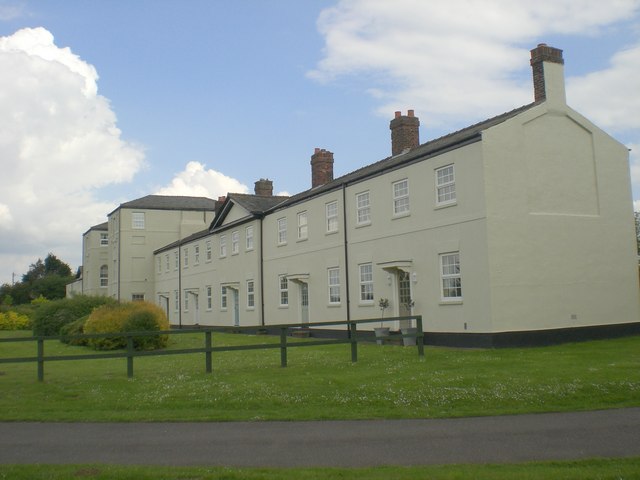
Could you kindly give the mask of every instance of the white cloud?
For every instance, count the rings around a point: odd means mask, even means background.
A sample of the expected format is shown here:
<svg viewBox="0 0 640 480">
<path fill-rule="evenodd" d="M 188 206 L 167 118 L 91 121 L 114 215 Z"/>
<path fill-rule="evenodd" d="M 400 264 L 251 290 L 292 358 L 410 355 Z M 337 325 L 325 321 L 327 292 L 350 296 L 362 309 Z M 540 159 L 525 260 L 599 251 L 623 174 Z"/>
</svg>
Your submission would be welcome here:
<svg viewBox="0 0 640 480">
<path fill-rule="evenodd" d="M 569 79 L 567 83 L 568 101 L 580 106 L 580 111 L 603 128 L 620 131 L 630 129 L 640 129 L 640 75 L 640 43 L 631 48 L 626 49 L 617 53 L 612 57 L 609 68 L 589 74 L 583 77 Z"/>
<path fill-rule="evenodd" d="M 0 231 L 0 270 L 5 278 L 7 271 L 19 268 L 16 263 L 28 260 L 19 271 L 24 272 L 29 263 L 51 251 L 67 262 L 77 265 L 81 251 L 80 235 L 92 225 L 102 221 L 114 205 L 97 202 L 94 196 L 95 188 L 131 180 L 144 164 L 144 154 L 142 149 L 123 140 L 108 100 L 97 93 L 98 76 L 94 67 L 81 59 L 69 49 L 56 46 L 52 34 L 43 28 L 22 29 L 10 36 L 0 38 L 0 99 L 0 158 L 2 173 L 0 177 L 0 219 L 9 220 Z"/>
<path fill-rule="evenodd" d="M 24 1 L 19 1 L 19 2 L 0 4 L 0 21 L 6 21 L 13 20 L 21 17 L 25 15 L 27 10 Z"/>
<path fill-rule="evenodd" d="M 156 194 L 165 195 L 173 195 L 202 196 L 216 199 L 221 196 L 225 196 L 229 193 L 247 193 L 249 190 L 247 186 L 234 179 L 214 170 L 206 168 L 206 165 L 193 161 L 188 163 L 183 171 L 176 174 L 170 184 L 157 190 Z"/>
<path fill-rule="evenodd" d="M 317 25 L 325 40 L 324 56 L 309 76 L 321 82 L 329 82 L 343 76 L 369 74 L 369 92 L 381 101 L 379 111 L 386 116 L 399 108 L 415 108 L 429 122 L 444 124 L 489 116 L 532 101 L 532 90 L 528 75 L 526 84 L 517 74 L 527 67 L 528 50 L 536 39 L 553 34 L 571 34 L 594 35 L 613 22 L 625 20 L 640 7 L 638 0 L 615 0 L 608 2 L 593 0 L 540 0 L 536 2 L 515 2 L 511 0 L 453 0 L 425 2 L 421 0 L 342 0 L 337 6 L 323 10 Z"/>
</svg>

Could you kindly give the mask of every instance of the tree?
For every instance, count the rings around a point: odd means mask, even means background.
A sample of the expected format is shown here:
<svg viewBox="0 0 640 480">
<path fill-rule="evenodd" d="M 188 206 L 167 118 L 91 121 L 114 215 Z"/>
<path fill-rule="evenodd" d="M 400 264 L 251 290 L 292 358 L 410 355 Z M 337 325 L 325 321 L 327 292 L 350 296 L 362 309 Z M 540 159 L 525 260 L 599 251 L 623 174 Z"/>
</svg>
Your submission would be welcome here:
<svg viewBox="0 0 640 480">
<path fill-rule="evenodd" d="M 30 265 L 29 271 L 22 276 L 22 281 L 12 285 L 5 284 L 0 287 L 0 298 L 7 296 L 13 299 L 14 304 L 25 304 L 38 297 L 42 296 L 50 300 L 64 298 L 66 294 L 66 285 L 74 280 L 71 269 L 69 265 L 57 258 L 53 253 L 49 253 L 44 261 L 40 259 Z"/>
</svg>

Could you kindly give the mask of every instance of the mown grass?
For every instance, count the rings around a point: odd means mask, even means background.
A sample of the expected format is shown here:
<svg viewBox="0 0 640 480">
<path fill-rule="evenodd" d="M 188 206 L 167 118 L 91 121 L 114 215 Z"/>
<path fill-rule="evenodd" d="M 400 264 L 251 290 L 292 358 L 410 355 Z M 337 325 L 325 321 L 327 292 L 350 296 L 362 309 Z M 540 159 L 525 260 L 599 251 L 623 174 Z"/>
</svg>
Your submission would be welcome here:
<svg viewBox="0 0 640 480">
<path fill-rule="evenodd" d="M 37 382 L 35 364 L 0 364 L 0 421 L 196 421 L 432 418 L 600 409 L 640 406 L 640 336 L 620 339 L 524 349 L 470 350 L 427 348 L 425 358 L 419 360 L 415 348 L 360 344 L 358 363 L 351 364 L 349 345 L 289 349 L 289 366 L 281 369 L 278 349 L 214 353 L 214 374 L 205 374 L 204 354 L 141 358 L 135 358 L 135 378 L 127 379 L 125 359 L 51 362 L 45 364 L 45 382 Z M 215 334 L 215 345 L 275 342 L 273 337 Z M 35 344 L 23 343 L 0 343 L 0 357 L 34 355 Z M 203 335 L 189 334 L 172 337 L 170 349 L 203 345 Z M 88 350 L 51 341 L 44 347 L 47 354 L 83 354 Z M 1 332 L 4 337 L 15 336 L 16 332 Z"/>
<path fill-rule="evenodd" d="M 283 480 L 291 479 L 300 480 L 418 480 L 422 479 L 439 480 L 508 480 L 556 479 L 571 480 L 631 480 L 640 478 L 640 458 L 607 460 L 601 459 L 572 462 L 558 462 L 530 463 L 515 465 L 470 465 L 407 467 L 387 467 L 356 469 L 315 468 L 299 469 L 250 469 L 215 467 L 211 468 L 185 467 L 132 467 L 97 465 L 33 466 L 29 465 L 13 466 L 0 466 L 0 478 L 16 480 L 65 480 L 75 478 L 84 478 L 96 480 L 171 480 L 175 479 L 190 480 Z"/>
</svg>

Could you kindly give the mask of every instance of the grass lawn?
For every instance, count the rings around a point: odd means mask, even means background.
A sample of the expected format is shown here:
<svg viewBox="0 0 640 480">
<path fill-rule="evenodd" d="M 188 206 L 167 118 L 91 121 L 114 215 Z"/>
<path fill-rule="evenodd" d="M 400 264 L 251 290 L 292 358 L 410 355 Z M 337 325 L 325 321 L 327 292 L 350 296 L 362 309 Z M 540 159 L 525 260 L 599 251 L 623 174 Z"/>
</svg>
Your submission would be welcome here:
<svg viewBox="0 0 640 480">
<path fill-rule="evenodd" d="M 135 358 L 135 378 L 127 379 L 125 359 L 49 362 L 45 364 L 45 382 L 37 382 L 35 363 L 0 364 L 0 421 L 194 421 L 431 418 L 599 409 L 640 405 L 640 336 L 618 339 L 539 348 L 487 350 L 464 350 L 427 347 L 424 359 L 419 359 L 415 348 L 360 344 L 358 363 L 351 364 L 349 345 L 339 345 L 289 349 L 289 367 L 280 368 L 279 349 L 213 353 L 214 374 L 205 374 L 204 354 Z M 215 334 L 214 345 L 277 342 L 274 337 L 225 334 Z M 0 357 L 35 355 L 35 342 L 0 343 Z M 188 334 L 172 336 L 170 348 L 202 346 L 203 335 Z M 45 347 L 46 354 L 83 354 L 87 349 L 49 341 Z M 16 332 L 0 332 L 3 337 L 16 336 Z"/>
<path fill-rule="evenodd" d="M 331 468 L 315 469 L 245 469 L 216 467 L 212 468 L 152 467 L 132 467 L 97 465 L 35 466 L 0 466 L 0 478 L 15 480 L 64 480 L 76 478 L 120 480 L 287 480 L 416 480 L 424 479 L 435 480 L 513 480 L 552 479 L 575 480 L 628 480 L 640 478 L 640 459 L 590 460 L 575 462 L 557 462 L 531 463 L 516 465 L 471 465 L 408 467 L 386 467 L 359 469 L 335 469 Z"/>
<path fill-rule="evenodd" d="M 359 363 L 351 364 L 349 345 L 289 349 L 289 367 L 280 368 L 279 349 L 214 353 L 214 374 L 205 374 L 204 354 L 140 358 L 135 359 L 135 378 L 127 379 L 125 359 L 50 362 L 45 364 L 45 382 L 37 382 L 35 363 L 0 364 L 0 421 L 195 421 L 429 418 L 614 408 L 640 405 L 640 337 L 527 349 L 473 350 L 426 348 L 425 359 L 419 359 L 415 348 L 367 344 L 359 345 Z M 71 478 L 112 479 L 270 480 L 275 479 L 386 479 L 549 479 L 640 479 L 640 458 L 496 465 L 467 465 L 349 469 L 282 469 L 182 468 L 94 465 L 0 465 L 0 479 L 59 480 Z M 272 336 L 214 335 L 215 345 L 278 342 Z M 35 343 L 0 343 L 0 357 L 34 356 Z M 44 348 L 47 355 L 71 355 L 87 353 L 87 349 L 49 341 Z M 200 347 L 203 335 L 189 334 L 172 337 L 170 348 Z M 0 332 L 0 337 L 15 337 L 17 332 Z"/>
</svg>

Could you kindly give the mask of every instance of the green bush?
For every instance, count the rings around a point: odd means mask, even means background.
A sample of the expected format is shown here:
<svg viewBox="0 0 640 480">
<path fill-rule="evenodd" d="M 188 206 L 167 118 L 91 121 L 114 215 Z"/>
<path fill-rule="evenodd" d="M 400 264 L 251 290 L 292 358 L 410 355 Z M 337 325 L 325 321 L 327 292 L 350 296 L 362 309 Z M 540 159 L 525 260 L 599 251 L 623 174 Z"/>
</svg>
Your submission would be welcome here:
<svg viewBox="0 0 640 480">
<path fill-rule="evenodd" d="M 0 330 L 29 330 L 31 327 L 31 321 L 28 316 L 19 313 L 14 311 L 9 311 L 4 313 L 0 313 Z"/>
<path fill-rule="evenodd" d="M 91 313 L 96 308 L 102 305 L 117 303 L 114 299 L 108 297 L 98 296 L 84 296 L 80 295 L 72 298 L 66 298 L 58 300 L 41 303 L 36 309 L 33 316 L 33 331 L 36 336 L 41 335 L 45 336 L 54 335 L 59 335 L 63 326 Z"/>
<path fill-rule="evenodd" d="M 159 331 L 160 327 L 156 319 L 156 315 L 151 310 L 140 310 L 138 311 L 133 311 L 126 320 L 123 327 L 123 332 L 150 332 Z M 161 339 L 161 335 L 144 335 L 146 336 L 133 337 L 133 345 L 135 350 L 152 350 L 166 346 L 166 342 L 163 346 Z"/>
<path fill-rule="evenodd" d="M 88 334 L 132 332 L 151 332 L 169 329 L 169 323 L 163 310 L 156 305 L 146 302 L 129 302 L 115 305 L 106 305 L 93 311 L 84 325 L 84 332 Z M 149 336 L 133 337 L 134 348 L 138 350 L 163 348 L 167 345 L 168 339 L 166 335 L 153 335 Z M 111 350 L 126 347 L 126 339 L 123 335 L 107 338 L 96 338 L 88 339 L 88 345 L 99 350 Z"/>
<path fill-rule="evenodd" d="M 80 335 L 84 333 L 84 326 L 89 317 L 90 316 L 86 315 L 74 321 L 63 326 L 60 330 L 60 335 L 66 336 L 67 335 L 71 336 Z M 61 341 L 70 345 L 81 346 L 88 346 L 88 339 L 82 338 L 66 338 L 62 337 Z"/>
</svg>

